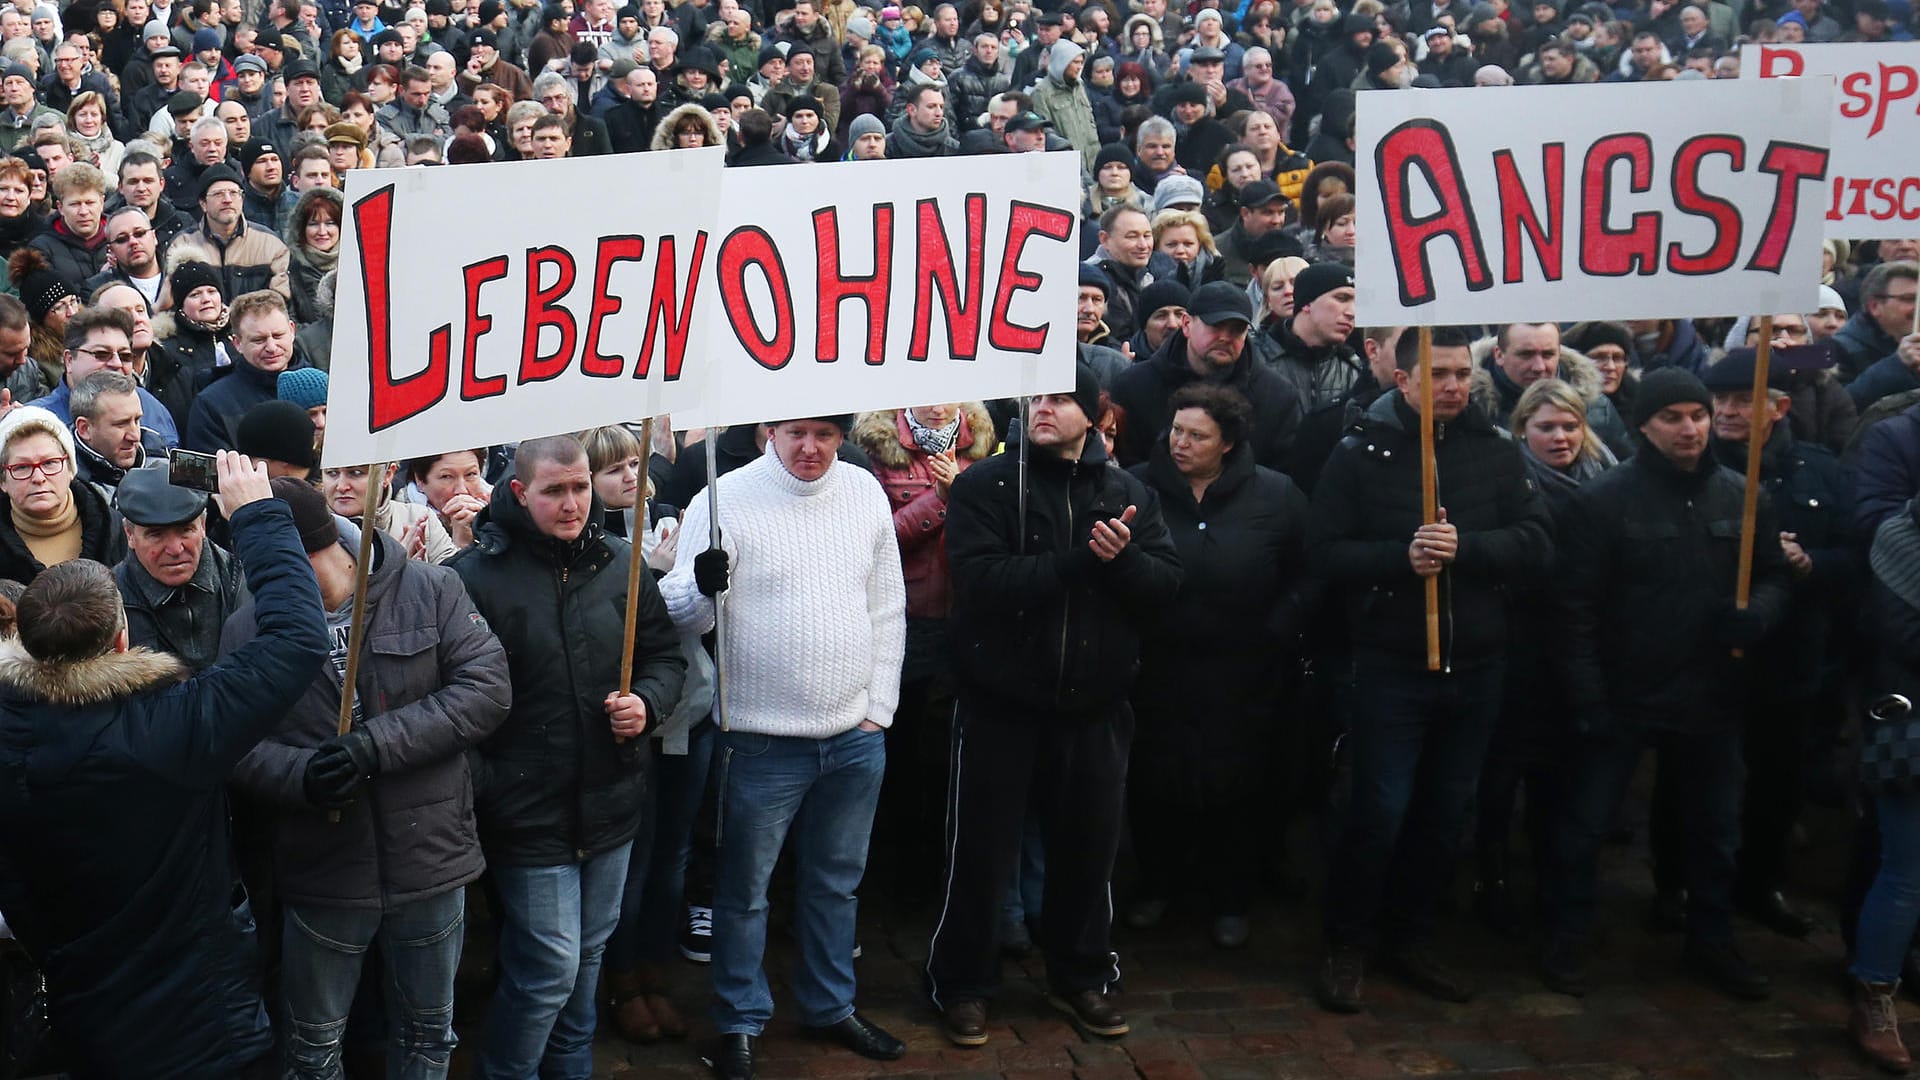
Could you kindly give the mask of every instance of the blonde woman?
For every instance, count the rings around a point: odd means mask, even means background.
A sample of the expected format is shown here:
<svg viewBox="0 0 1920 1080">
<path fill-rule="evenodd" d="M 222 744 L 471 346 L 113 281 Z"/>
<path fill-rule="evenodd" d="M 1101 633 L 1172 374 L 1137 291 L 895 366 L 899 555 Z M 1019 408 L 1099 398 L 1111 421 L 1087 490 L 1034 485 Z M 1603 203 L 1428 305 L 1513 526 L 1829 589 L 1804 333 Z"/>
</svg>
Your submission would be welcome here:
<svg viewBox="0 0 1920 1080">
<path fill-rule="evenodd" d="M 1309 265 L 1306 259 L 1295 256 L 1286 256 L 1269 263 L 1262 282 L 1263 302 L 1256 308 L 1255 325 L 1272 333 L 1278 333 L 1273 328 L 1287 323 L 1295 313 L 1293 290 L 1293 279 Z"/>
<path fill-rule="evenodd" d="M 1225 267 L 1205 216 L 1197 211 L 1169 209 L 1161 212 L 1153 221 L 1155 250 L 1168 255 L 1176 265 L 1176 279 L 1191 291 L 1211 281 L 1225 280 Z"/>
</svg>

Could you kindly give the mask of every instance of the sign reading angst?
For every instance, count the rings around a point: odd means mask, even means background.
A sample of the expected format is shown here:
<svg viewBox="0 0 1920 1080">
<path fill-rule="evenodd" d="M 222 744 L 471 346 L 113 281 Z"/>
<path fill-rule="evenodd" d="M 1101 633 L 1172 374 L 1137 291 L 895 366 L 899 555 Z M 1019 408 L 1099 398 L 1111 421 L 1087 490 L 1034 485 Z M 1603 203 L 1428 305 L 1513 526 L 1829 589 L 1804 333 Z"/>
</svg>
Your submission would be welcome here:
<svg viewBox="0 0 1920 1080">
<path fill-rule="evenodd" d="M 1815 301 L 1820 256 L 1822 183 L 1828 166 L 1826 118 L 1831 89 L 1805 79 L 1760 82 L 1607 84 L 1516 88 L 1506 93 L 1503 122 L 1490 125 L 1478 96 L 1439 90 L 1360 95 L 1357 121 L 1361 236 L 1356 274 L 1358 317 L 1365 324 L 1404 324 L 1640 318 L 1801 310 Z M 1744 92 L 1771 83 L 1774 93 Z"/>
</svg>

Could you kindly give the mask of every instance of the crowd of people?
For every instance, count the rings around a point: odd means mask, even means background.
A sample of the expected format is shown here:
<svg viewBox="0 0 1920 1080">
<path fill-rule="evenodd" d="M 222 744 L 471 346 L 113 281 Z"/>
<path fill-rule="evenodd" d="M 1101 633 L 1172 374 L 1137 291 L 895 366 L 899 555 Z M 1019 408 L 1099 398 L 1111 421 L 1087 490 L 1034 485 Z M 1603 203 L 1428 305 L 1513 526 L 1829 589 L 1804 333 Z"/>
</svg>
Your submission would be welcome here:
<svg viewBox="0 0 1920 1080">
<path fill-rule="evenodd" d="M 1091 1037 L 1126 1035 L 1113 922 L 1145 934 L 1198 903 L 1218 948 L 1243 948 L 1293 819 L 1320 825 L 1325 954 L 1314 974 L 1324 1008 L 1359 1012 L 1375 970 L 1449 1002 L 1473 996 L 1440 927 L 1459 861 L 1471 862 L 1475 917 L 1533 939 L 1548 988 L 1587 993 L 1600 861 L 1644 750 L 1656 751 L 1649 926 L 1683 933 L 1688 967 L 1731 996 L 1764 998 L 1770 985 L 1734 944 L 1735 914 L 1796 937 L 1813 928 L 1787 875 L 1793 829 L 1809 799 L 1861 810 L 1854 879 L 1832 891 L 1848 926 L 1853 1038 L 1875 1063 L 1907 1069 L 1892 995 L 1920 975 L 1920 739 L 1905 726 L 1920 667 L 1920 361 L 1914 241 L 1827 242 L 1817 310 L 1716 318 L 1432 328 L 1429 367 L 1407 327 L 1354 325 L 1354 94 L 1407 87 L 1731 77 L 1741 41 L 1907 40 L 1911 9 L 1885 0 L 1606 3 L 1329 0 L 869 6 L 850 0 L 613 2 L 80 0 L 0 7 L 0 498 L 0 913 L 6 927 L 0 1069 L 63 1069 L 78 1077 L 333 1077 L 370 1046 L 392 1076 L 446 1075 L 469 897 L 483 898 L 496 964 L 474 1075 L 587 1077 L 600 1021 L 636 1043 L 689 1035 L 671 964 L 710 963 L 715 1073 L 746 1078 L 776 1005 L 764 970 L 770 908 L 792 906 L 792 1007 L 806 1030 L 872 1059 L 899 1058 L 905 1046 L 856 1010 L 859 897 L 921 901 L 929 921 L 924 987 L 954 1045 L 986 1044 L 1003 953 L 1041 953 L 1050 1002 Z M 1077 152 L 1085 180 L 1072 392 L 674 433 L 616 426 L 368 468 L 321 468 L 344 174 L 356 168 L 446 166 L 715 145 L 737 166 L 1050 150 Z M 1761 510 L 1748 600 L 1735 603 L 1747 444 L 1763 436 Z M 1418 428 L 1431 394 L 1441 511 L 1422 513 Z M 173 478 L 174 449 L 215 454 L 217 496 Z M 1427 667 L 1428 583 L 1439 595 L 1440 670 Z M 1751 392 L 1761 328 L 1775 357 L 1764 401 Z"/>
</svg>

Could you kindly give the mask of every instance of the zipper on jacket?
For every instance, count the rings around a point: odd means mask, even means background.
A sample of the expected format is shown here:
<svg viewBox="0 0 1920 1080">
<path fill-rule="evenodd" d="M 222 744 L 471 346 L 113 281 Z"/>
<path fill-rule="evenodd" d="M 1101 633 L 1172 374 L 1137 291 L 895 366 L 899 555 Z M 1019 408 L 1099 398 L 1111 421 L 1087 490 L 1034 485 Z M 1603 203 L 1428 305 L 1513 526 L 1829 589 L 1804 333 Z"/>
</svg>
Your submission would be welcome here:
<svg viewBox="0 0 1920 1080">
<path fill-rule="evenodd" d="M 1059 660 L 1056 684 L 1056 703 L 1058 703 L 1065 688 L 1065 677 L 1067 673 L 1067 652 L 1069 645 L 1071 618 L 1071 588 L 1063 593 Z M 1064 491 L 1064 502 L 1067 510 L 1064 536 L 1063 553 L 1071 555 L 1074 532 L 1074 515 L 1072 503 L 1072 483 L 1077 476 L 1079 464 L 1077 460 L 1071 465 Z"/>
<path fill-rule="evenodd" d="M 560 639 L 562 644 L 563 660 L 567 671 L 569 712 L 573 712 L 572 705 L 577 705 L 577 689 L 571 653 L 571 643 L 567 633 L 568 624 L 568 594 L 565 587 L 569 577 L 569 564 L 562 562 L 557 565 L 557 575 L 561 587 L 557 591 Z M 577 791 L 575 797 L 569 802 L 573 825 L 571 838 L 575 863 L 583 863 L 587 858 L 585 849 L 578 846 L 583 837 L 583 825 Z M 587 746 L 584 736 L 577 739 L 576 766 L 580 771 L 581 784 L 585 783 Z M 577 717 L 570 717 L 568 721 L 578 727 Z"/>
</svg>

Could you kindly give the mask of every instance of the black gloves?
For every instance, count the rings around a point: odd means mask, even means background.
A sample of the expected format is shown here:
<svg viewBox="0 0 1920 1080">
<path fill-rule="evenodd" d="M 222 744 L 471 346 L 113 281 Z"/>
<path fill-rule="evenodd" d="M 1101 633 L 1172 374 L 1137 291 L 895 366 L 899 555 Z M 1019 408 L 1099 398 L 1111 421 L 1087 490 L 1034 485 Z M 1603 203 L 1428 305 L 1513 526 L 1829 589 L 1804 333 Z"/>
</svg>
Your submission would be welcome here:
<svg viewBox="0 0 1920 1080">
<path fill-rule="evenodd" d="M 694 557 L 694 574 L 698 591 L 705 596 L 712 597 L 728 589 L 729 567 L 729 558 L 725 549 L 709 548 Z"/>
<path fill-rule="evenodd" d="M 308 763 L 302 780 L 308 802 L 322 809 L 339 810 L 351 804 L 363 784 L 379 774 L 379 762 L 372 738 L 363 728 L 354 728 L 344 735 L 328 739 L 317 748 Z"/>
<path fill-rule="evenodd" d="M 1716 617 L 1714 635 L 1717 643 L 1732 649 L 1746 649 L 1758 645 L 1766 635 L 1767 627 L 1759 612 L 1749 609 L 1740 609 L 1728 604 Z"/>
</svg>

